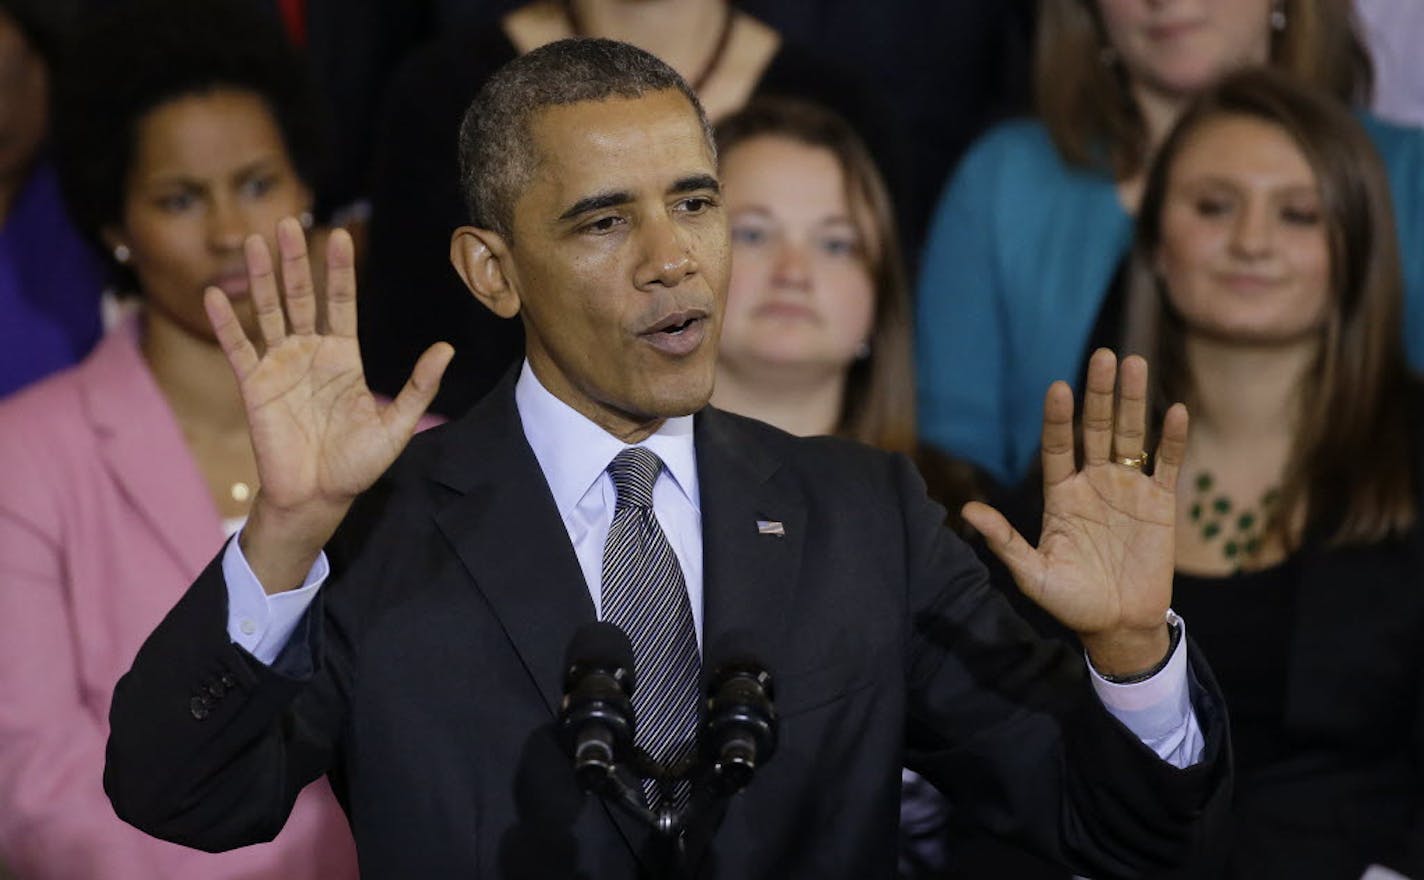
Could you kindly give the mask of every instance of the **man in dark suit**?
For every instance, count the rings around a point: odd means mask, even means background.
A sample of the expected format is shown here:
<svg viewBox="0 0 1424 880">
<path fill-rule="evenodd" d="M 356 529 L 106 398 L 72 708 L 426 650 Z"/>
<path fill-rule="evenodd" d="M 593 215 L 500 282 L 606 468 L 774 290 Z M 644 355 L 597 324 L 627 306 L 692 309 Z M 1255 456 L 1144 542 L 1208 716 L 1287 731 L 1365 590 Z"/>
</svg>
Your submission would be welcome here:
<svg viewBox="0 0 1424 880">
<path fill-rule="evenodd" d="M 707 407 L 730 253 L 711 142 L 697 100 L 671 69 L 635 48 L 605 41 L 563 41 L 512 61 L 483 91 L 460 140 L 473 224 L 453 235 L 452 260 L 474 295 L 500 315 L 523 318 L 528 360 L 466 418 L 406 443 L 452 352 L 442 343 L 425 352 L 404 391 L 384 409 L 365 389 L 357 351 L 351 245 L 338 231 L 327 253 L 326 323 L 322 331 L 300 228 L 287 220 L 278 229 L 284 295 L 260 238 L 246 248 L 260 343 L 248 340 L 223 293 L 209 289 L 204 303 L 241 383 L 263 484 L 248 523 L 149 639 L 115 692 L 106 787 L 119 815 L 154 834 L 193 846 L 223 850 L 272 836 L 302 785 L 327 772 L 351 819 L 365 877 L 630 877 L 657 874 L 665 851 L 635 822 L 580 793 L 555 732 L 565 643 L 580 623 L 617 616 L 628 560 L 618 556 L 628 486 L 617 465 L 631 449 L 657 455 L 643 500 L 645 544 L 661 554 L 670 612 L 629 619 L 639 671 L 661 668 L 663 648 L 640 649 L 646 625 L 692 652 L 689 666 L 710 669 L 729 644 L 775 671 L 782 744 L 693 859 L 700 877 L 889 877 L 893 871 L 900 766 L 908 762 L 991 828 L 1096 876 L 1134 876 L 1180 859 L 1200 840 L 1224 799 L 1229 775 L 1221 701 L 1169 616 L 1175 479 L 1186 435 L 1185 411 L 1168 413 L 1153 475 L 1141 472 L 1146 364 L 1128 359 L 1115 420 L 1113 356 L 1095 356 L 1085 401 L 1084 468 L 1074 466 L 1071 395 L 1060 383 L 1047 397 L 1044 465 L 1050 516 L 1037 550 L 982 504 L 965 511 L 1034 598 L 1080 635 L 1090 661 L 1036 638 L 993 590 L 905 460 L 829 438 L 799 439 Z M 668 705 L 640 707 L 639 730 L 667 728 Z M 648 788 L 650 801 L 676 798 L 674 788 Z"/>
</svg>

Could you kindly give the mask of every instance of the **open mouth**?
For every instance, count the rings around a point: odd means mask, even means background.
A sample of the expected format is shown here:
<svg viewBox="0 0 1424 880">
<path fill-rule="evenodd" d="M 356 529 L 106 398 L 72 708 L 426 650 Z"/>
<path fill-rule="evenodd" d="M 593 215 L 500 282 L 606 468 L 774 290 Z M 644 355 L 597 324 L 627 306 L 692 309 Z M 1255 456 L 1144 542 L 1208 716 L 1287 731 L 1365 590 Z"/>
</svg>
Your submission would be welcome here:
<svg viewBox="0 0 1424 880">
<path fill-rule="evenodd" d="M 693 325 L 700 318 L 688 318 L 679 323 L 660 328 L 654 331 L 671 335 L 676 335 L 682 333 Z"/>
<path fill-rule="evenodd" d="M 642 337 L 655 347 L 667 354 L 680 355 L 687 354 L 695 350 L 701 343 L 705 335 L 706 316 L 703 312 L 690 310 L 675 313 L 666 317 L 643 332 Z"/>
</svg>

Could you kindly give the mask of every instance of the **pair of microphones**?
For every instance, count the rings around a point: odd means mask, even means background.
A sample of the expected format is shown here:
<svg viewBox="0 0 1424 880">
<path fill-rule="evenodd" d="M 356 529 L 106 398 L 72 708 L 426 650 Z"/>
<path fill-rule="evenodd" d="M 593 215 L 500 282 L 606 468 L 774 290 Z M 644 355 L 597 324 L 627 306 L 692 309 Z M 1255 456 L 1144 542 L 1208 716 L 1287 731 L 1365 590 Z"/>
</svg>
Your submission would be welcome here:
<svg viewBox="0 0 1424 880">
<path fill-rule="evenodd" d="M 582 789 L 601 794 L 626 811 L 639 815 L 664 834 L 675 835 L 685 828 L 689 818 L 666 809 L 655 814 L 643 807 L 641 794 L 626 783 L 625 770 L 639 778 L 690 779 L 694 786 L 693 808 L 717 798 L 727 798 L 745 788 L 774 752 L 777 744 L 777 724 L 771 675 L 755 659 L 732 652 L 723 652 L 727 659 L 717 664 L 708 680 L 705 716 L 693 761 L 674 767 L 663 767 L 635 745 L 636 722 L 632 702 L 636 681 L 632 646 L 626 634 L 611 622 L 585 624 L 575 633 L 566 650 L 564 697 L 559 720 L 560 735 Z"/>
</svg>

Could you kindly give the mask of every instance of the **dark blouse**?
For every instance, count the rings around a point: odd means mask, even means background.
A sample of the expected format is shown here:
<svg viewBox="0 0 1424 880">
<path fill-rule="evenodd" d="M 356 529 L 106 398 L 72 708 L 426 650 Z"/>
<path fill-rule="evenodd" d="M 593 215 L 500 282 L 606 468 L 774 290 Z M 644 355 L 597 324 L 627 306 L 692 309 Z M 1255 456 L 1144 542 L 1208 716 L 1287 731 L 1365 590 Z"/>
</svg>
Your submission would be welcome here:
<svg viewBox="0 0 1424 880">
<path fill-rule="evenodd" d="M 1173 607 L 1188 623 L 1191 637 L 1211 664 L 1229 706 L 1237 778 L 1244 778 L 1284 756 L 1287 751 L 1282 726 L 1288 682 L 1288 667 L 1295 628 L 1293 613 L 1299 559 L 1293 558 L 1264 570 L 1219 577 L 1202 577 L 1178 573 L 1173 584 Z"/>
<path fill-rule="evenodd" d="M 415 53 L 400 70 L 390 86 L 376 152 L 369 248 L 360 300 L 361 346 L 368 380 L 374 390 L 391 396 L 399 391 L 422 351 L 436 341 L 448 341 L 457 349 L 432 409 L 456 417 L 483 396 L 524 352 L 520 321 L 500 319 L 476 302 L 449 264 L 450 233 L 468 220 L 458 184 L 457 133 L 466 108 L 484 82 L 518 53 L 498 21 L 489 21 L 457 31 Z M 754 89 L 753 96 L 782 95 L 818 101 L 848 118 L 883 164 L 896 142 L 870 92 L 859 81 L 797 46 L 783 41 Z"/>
</svg>

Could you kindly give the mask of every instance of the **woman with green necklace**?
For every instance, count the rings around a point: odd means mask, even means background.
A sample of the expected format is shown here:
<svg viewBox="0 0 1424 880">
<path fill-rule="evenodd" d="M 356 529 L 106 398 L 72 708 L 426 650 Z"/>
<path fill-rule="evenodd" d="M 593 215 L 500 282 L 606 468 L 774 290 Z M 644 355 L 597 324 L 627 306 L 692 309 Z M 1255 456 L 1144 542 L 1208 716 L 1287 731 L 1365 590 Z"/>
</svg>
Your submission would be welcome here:
<svg viewBox="0 0 1424 880">
<path fill-rule="evenodd" d="M 1424 786 L 1418 760 L 1424 750 L 1421 647 L 1424 643 L 1424 527 L 1421 523 L 1421 398 L 1399 341 L 1404 296 L 1387 177 L 1364 130 L 1345 108 L 1278 75 L 1260 71 L 1232 78 L 1189 110 L 1163 148 L 1146 185 L 1128 288 L 1128 346 L 1152 357 L 1160 381 L 1154 406 L 1185 399 L 1194 420 L 1181 484 L 1174 603 L 1214 667 L 1230 706 L 1237 767 L 1235 842 L 1228 855 L 1229 877 L 1358 878 L 1374 863 L 1424 877 Z"/>
<path fill-rule="evenodd" d="M 1374 864 L 1424 878 L 1424 555 L 1424 522 L 1420 518 L 1423 397 L 1407 370 L 1398 331 L 1402 306 L 1399 261 L 1385 173 L 1360 124 L 1343 107 L 1270 71 L 1236 74 L 1194 102 L 1167 137 L 1146 179 L 1133 254 L 1123 279 L 1127 311 L 1126 350 L 1143 354 L 1154 367 L 1152 410 L 1181 399 L 1191 414 L 1190 438 L 1180 478 L 1173 605 L 1215 673 L 1229 705 L 1236 769 L 1231 841 L 1224 851 L 1204 855 L 1182 877 L 1357 880 Z M 970 836 L 951 847 L 967 862 L 955 876 L 1063 877 L 1062 871 L 1017 865 L 1001 846 Z M 1112 360 L 1098 355 L 1090 372 Z"/>
</svg>

